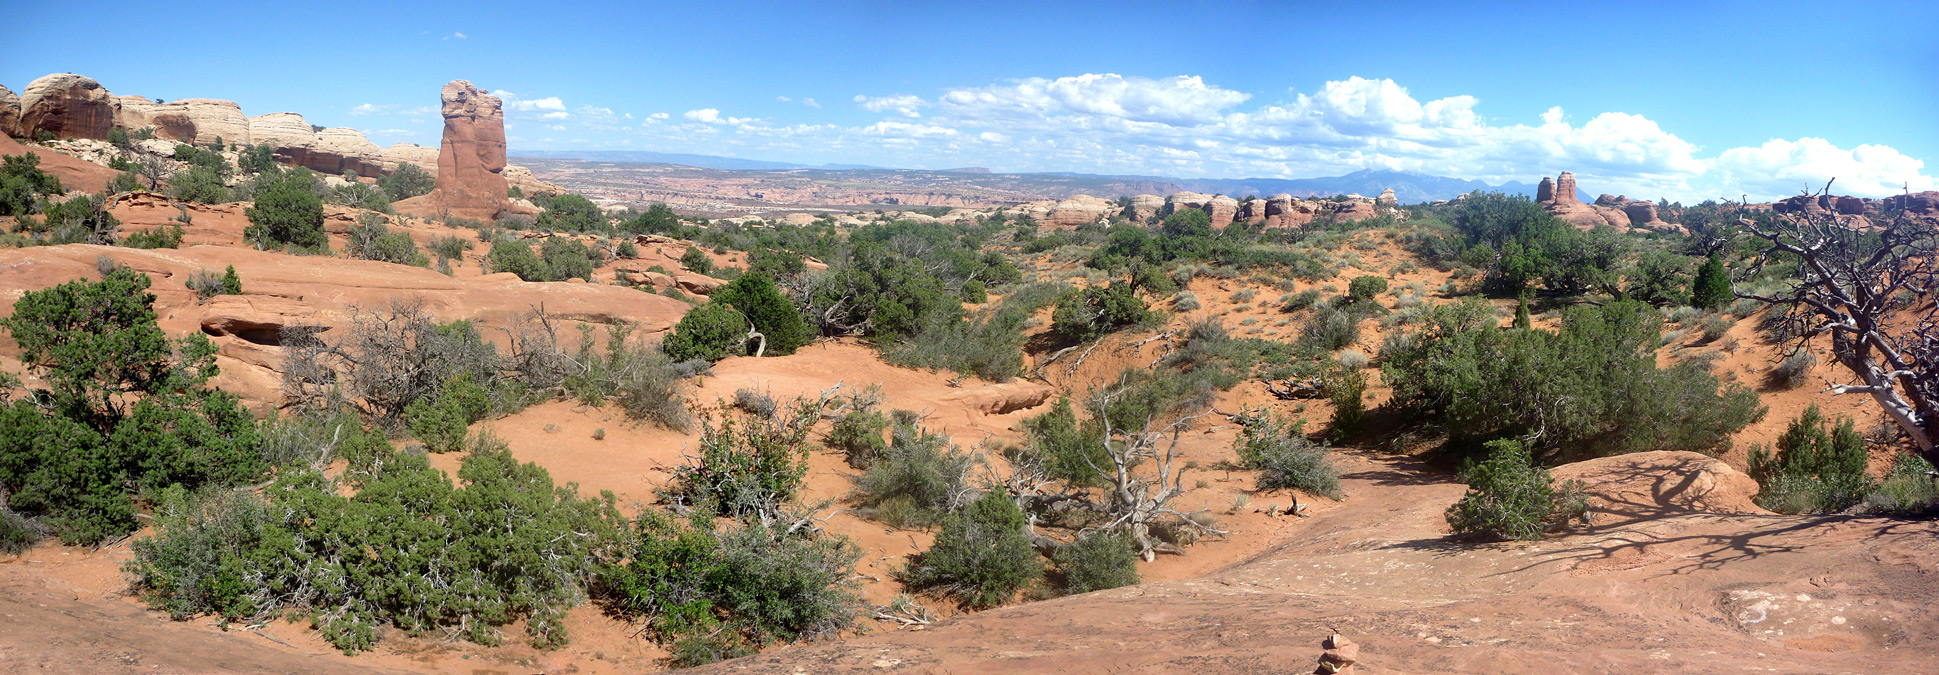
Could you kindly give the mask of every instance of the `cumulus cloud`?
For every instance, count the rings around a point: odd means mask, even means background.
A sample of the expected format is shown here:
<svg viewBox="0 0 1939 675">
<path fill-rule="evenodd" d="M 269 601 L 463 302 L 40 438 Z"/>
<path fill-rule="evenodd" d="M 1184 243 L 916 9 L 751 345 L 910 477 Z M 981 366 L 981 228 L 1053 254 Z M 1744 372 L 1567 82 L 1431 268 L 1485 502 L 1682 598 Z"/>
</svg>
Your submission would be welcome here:
<svg viewBox="0 0 1939 675">
<path fill-rule="evenodd" d="M 559 97 L 548 97 L 536 99 L 526 99 L 512 92 L 504 90 L 498 90 L 491 93 L 500 98 L 507 110 L 520 112 L 543 111 L 566 111 L 566 106 Z"/>
<path fill-rule="evenodd" d="M 802 104 L 807 107 L 817 109 L 822 108 L 822 105 L 815 98 L 810 97 L 802 99 Z"/>
<path fill-rule="evenodd" d="M 1107 74 L 1089 74 L 1054 79 L 1028 78 L 1001 85 L 948 91 L 940 100 L 951 114 L 975 118 L 1009 118 L 1069 114 L 1115 118 L 1136 122 L 1152 122 L 1176 126 L 1203 124 L 1218 121 L 1223 110 L 1247 101 L 1251 95 L 1208 85 L 1197 75 L 1155 79 Z"/>
<path fill-rule="evenodd" d="M 1821 138 L 1775 139 L 1756 147 L 1705 149 L 1642 115 L 1621 111 L 1566 112 L 1561 106 L 1522 120 L 1485 115 L 1484 100 L 1461 94 L 1424 101 L 1395 80 L 1349 77 L 1255 102 L 1255 95 L 1189 76 L 1152 78 L 1107 74 L 1003 81 L 985 86 L 942 89 L 929 97 L 906 93 L 852 98 L 858 109 L 876 115 L 852 124 L 790 124 L 781 120 L 729 117 L 716 108 L 689 109 L 680 125 L 658 124 L 672 116 L 653 112 L 642 124 L 610 127 L 658 150 L 857 162 L 913 167 L 976 164 L 1012 171 L 1083 171 L 1096 173 L 1285 178 L 1337 175 L 1366 168 L 1415 171 L 1497 183 L 1573 171 L 1586 191 L 1687 201 L 1746 194 L 1757 200 L 1786 196 L 1836 175 L 1836 191 L 1869 195 L 1938 188 L 1923 162 L 1882 144 L 1841 148 Z M 500 91 L 514 110 L 561 113 L 567 109 L 557 98 L 528 100 Z M 598 129 L 609 109 L 581 106 L 571 116 L 577 130 Z M 814 99 L 777 96 L 777 101 L 816 107 Z"/>
<path fill-rule="evenodd" d="M 1884 145 L 1860 145 L 1848 150 L 1840 148 L 1822 138 L 1807 137 L 1794 140 L 1773 139 L 1759 146 L 1734 148 L 1723 151 L 1715 162 L 1719 187 L 1738 186 L 1751 194 L 1789 196 L 1808 190 L 1821 189 L 1834 178 L 1833 192 L 1877 197 L 1888 196 L 1909 189 L 1913 191 L 1930 190 L 1939 186 L 1932 177 L 1923 174 L 1924 162 Z"/>
<path fill-rule="evenodd" d="M 569 113 L 562 111 L 552 112 L 546 113 L 540 116 L 543 119 L 556 120 L 561 119 L 565 119 L 569 117 Z"/>
<path fill-rule="evenodd" d="M 444 37 L 445 40 L 456 39 L 463 40 L 468 38 L 468 36 L 461 32 L 455 32 Z"/>
<path fill-rule="evenodd" d="M 874 97 L 860 95 L 854 96 L 854 101 L 864 109 L 873 112 L 880 112 L 891 111 L 904 117 L 915 118 L 922 117 L 918 109 L 930 105 L 918 96 L 902 94 L 888 96 Z"/>
</svg>

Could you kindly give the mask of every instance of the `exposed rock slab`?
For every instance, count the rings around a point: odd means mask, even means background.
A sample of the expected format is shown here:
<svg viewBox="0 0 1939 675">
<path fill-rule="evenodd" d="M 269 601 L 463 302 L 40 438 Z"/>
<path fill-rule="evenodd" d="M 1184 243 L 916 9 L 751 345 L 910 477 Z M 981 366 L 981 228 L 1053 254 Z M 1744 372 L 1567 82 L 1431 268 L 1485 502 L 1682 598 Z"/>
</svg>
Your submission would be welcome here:
<svg viewBox="0 0 1939 675">
<path fill-rule="evenodd" d="M 29 138 L 39 132 L 48 132 L 62 138 L 105 139 L 115 123 L 118 103 L 113 95 L 93 79 L 73 73 L 57 73 L 44 76 L 31 82 L 20 96 L 20 136 Z"/>
</svg>

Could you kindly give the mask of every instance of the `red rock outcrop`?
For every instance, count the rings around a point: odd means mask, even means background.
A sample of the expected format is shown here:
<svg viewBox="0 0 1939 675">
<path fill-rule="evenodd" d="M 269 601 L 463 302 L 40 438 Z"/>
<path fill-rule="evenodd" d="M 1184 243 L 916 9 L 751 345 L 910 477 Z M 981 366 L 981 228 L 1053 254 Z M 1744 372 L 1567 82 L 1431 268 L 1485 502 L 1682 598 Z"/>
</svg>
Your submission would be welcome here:
<svg viewBox="0 0 1939 675">
<path fill-rule="evenodd" d="M 0 133 L 0 155 L 15 156 L 32 152 L 39 157 L 39 169 L 58 178 L 66 189 L 100 193 L 118 173 L 106 166 L 61 153 L 44 147 L 23 145 L 10 137 Z"/>
<path fill-rule="evenodd" d="M 1087 195 L 1075 195 L 1067 199 L 1059 201 L 1052 206 L 1041 220 L 1043 225 L 1055 228 L 1065 228 L 1094 223 L 1119 211 L 1120 207 L 1113 201 Z"/>
<path fill-rule="evenodd" d="M 1212 227 L 1216 229 L 1225 227 L 1231 223 L 1237 214 L 1239 205 L 1237 199 L 1221 195 L 1211 198 L 1204 208 L 1210 217 Z"/>
<path fill-rule="evenodd" d="M 1267 200 L 1257 197 L 1251 197 L 1240 204 L 1239 211 L 1235 219 L 1250 224 L 1263 223 L 1267 216 Z"/>
<path fill-rule="evenodd" d="M 444 86 L 441 95 L 444 126 L 438 161 L 438 176 L 435 189 L 429 194 L 398 203 L 399 210 L 408 213 L 490 220 L 512 208 L 507 192 L 508 184 L 503 172 L 506 166 L 506 149 L 502 105 L 499 98 L 483 92 L 466 80 L 456 80 Z"/>
<path fill-rule="evenodd" d="M 226 144 L 252 145 L 254 141 L 250 128 L 250 120 L 233 101 L 214 99 L 185 99 L 157 104 L 142 96 L 120 96 L 116 124 L 126 129 L 154 128 L 156 135 L 162 138 L 198 145 L 207 145 L 219 138 Z"/>
<path fill-rule="evenodd" d="M 70 73 L 57 73 L 41 77 L 29 84 L 20 97 L 20 136 L 29 137 L 42 130 L 64 138 L 104 139 L 115 124 L 118 104 L 114 96 L 93 79 Z"/>
<path fill-rule="evenodd" d="M 1537 189 L 1537 200 L 1547 211 L 1578 229 L 1587 230 L 1602 226 L 1609 226 L 1625 230 L 1631 226 L 1631 218 L 1623 209 L 1612 206 L 1584 204 L 1577 197 L 1577 186 L 1572 172 L 1563 171 L 1552 181 L 1545 177 Z"/>
<path fill-rule="evenodd" d="M 382 150 L 354 129 L 333 128 L 316 131 L 300 114 L 284 112 L 264 115 L 249 118 L 249 130 L 254 142 L 272 146 L 279 161 L 324 173 L 338 174 L 353 170 L 362 176 L 381 175 L 385 170 L 381 160 Z"/>
<path fill-rule="evenodd" d="M 1131 208 L 1134 219 L 1138 221 L 1146 221 L 1157 215 L 1165 207 L 1165 198 L 1155 195 L 1141 194 L 1132 197 Z"/>
<path fill-rule="evenodd" d="M 10 136 L 19 136 L 20 101 L 18 96 L 4 86 L 0 86 L 0 135 Z"/>
</svg>

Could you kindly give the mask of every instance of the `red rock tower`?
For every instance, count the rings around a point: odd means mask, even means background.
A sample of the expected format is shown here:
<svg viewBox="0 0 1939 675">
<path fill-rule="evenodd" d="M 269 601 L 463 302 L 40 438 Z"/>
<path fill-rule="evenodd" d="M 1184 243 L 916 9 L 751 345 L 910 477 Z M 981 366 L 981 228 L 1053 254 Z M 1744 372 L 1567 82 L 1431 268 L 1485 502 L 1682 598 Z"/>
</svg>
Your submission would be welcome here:
<svg viewBox="0 0 1939 675">
<path fill-rule="evenodd" d="M 399 210 L 419 216 L 455 217 L 490 221 L 512 206 L 507 195 L 508 184 L 503 172 L 506 165 L 506 145 L 502 104 L 499 98 L 483 92 L 466 80 L 454 80 L 443 87 L 441 112 L 445 121 L 438 162 L 438 174 L 433 192 L 398 203 Z"/>
</svg>

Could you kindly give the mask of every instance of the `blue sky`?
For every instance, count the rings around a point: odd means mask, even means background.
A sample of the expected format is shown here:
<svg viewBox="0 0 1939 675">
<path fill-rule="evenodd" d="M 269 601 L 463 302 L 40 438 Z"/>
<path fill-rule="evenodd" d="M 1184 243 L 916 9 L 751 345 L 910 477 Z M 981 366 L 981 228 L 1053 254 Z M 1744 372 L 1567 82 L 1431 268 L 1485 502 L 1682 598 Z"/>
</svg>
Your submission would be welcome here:
<svg viewBox="0 0 1939 675">
<path fill-rule="evenodd" d="M 235 99 L 248 115 L 297 111 L 315 124 L 358 128 L 380 144 L 438 141 L 437 95 L 442 83 L 460 77 L 506 95 L 510 150 L 637 149 L 813 163 L 1220 177 L 1313 177 L 1369 168 L 1403 169 L 1497 182 L 1574 171 L 1586 191 L 1679 199 L 1784 196 L 1835 175 L 1841 191 L 1874 195 L 1939 187 L 1939 44 L 1935 3 L 1710 3 L 1685 1 L 1590 8 L 1589 3 L 849 3 L 466 3 L 447 7 L 399 3 L 92 3 L 84 18 L 63 2 L 13 7 L 0 30 L 0 83 L 17 92 L 41 74 L 66 71 L 91 75 L 116 94 Z"/>
</svg>

